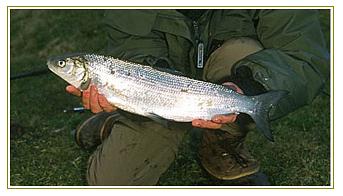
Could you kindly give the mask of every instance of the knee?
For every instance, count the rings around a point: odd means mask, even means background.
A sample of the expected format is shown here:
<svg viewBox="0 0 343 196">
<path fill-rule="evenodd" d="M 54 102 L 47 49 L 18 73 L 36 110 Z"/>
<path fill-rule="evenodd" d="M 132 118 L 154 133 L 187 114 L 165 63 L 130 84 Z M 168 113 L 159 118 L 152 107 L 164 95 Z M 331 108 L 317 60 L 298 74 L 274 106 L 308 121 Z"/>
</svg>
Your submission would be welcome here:
<svg viewBox="0 0 343 196">
<path fill-rule="evenodd" d="M 241 37 L 237 38 L 234 38 L 227 40 L 217 49 L 211 54 L 207 61 L 205 66 L 204 71 L 203 79 L 207 81 L 213 82 L 217 82 L 223 78 L 231 75 L 231 70 L 236 63 L 246 57 L 263 49 L 263 47 L 258 40 L 253 39 L 248 37 Z"/>
</svg>

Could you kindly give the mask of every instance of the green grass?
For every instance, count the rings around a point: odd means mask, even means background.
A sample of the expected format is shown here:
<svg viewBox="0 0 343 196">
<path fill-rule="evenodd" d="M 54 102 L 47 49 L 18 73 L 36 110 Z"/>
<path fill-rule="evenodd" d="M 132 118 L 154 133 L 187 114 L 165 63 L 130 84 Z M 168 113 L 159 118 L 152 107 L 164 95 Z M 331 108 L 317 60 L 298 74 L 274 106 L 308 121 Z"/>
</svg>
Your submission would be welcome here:
<svg viewBox="0 0 343 196">
<path fill-rule="evenodd" d="M 91 152 L 86 152 L 77 147 L 70 133 L 77 124 L 91 114 L 87 112 L 82 114 L 76 113 L 63 113 L 64 109 L 80 106 L 80 100 L 67 94 L 63 91 L 67 84 L 52 74 L 38 76 L 12 81 L 10 85 L 10 122 L 18 122 L 24 126 L 23 134 L 10 141 L 10 185 L 19 185 L 23 186 L 32 185 L 86 185 L 85 174 L 87 159 Z M 311 105 L 302 108 L 273 124 L 276 143 L 270 143 L 257 133 L 251 132 L 248 136 L 247 143 L 255 157 L 261 161 L 262 171 L 268 175 L 272 185 L 279 185 L 283 186 L 294 185 L 321 186 L 330 184 L 330 97 L 320 94 Z M 11 60 L 10 71 L 12 75 L 16 73 L 44 68 L 48 56 L 58 55 L 68 52 L 97 52 L 106 46 L 105 32 L 98 21 L 102 20 L 103 10 L 68 10 L 12 10 L 10 22 L 11 31 L 10 36 Z M 193 138 L 189 134 L 181 147 L 177 158 L 165 174 L 161 177 L 159 185 L 233 185 L 236 183 L 216 180 L 208 176 L 201 168 L 198 163 Z M 327 41 L 330 41 L 329 32 L 328 11 L 321 11 L 321 18 Z"/>
</svg>

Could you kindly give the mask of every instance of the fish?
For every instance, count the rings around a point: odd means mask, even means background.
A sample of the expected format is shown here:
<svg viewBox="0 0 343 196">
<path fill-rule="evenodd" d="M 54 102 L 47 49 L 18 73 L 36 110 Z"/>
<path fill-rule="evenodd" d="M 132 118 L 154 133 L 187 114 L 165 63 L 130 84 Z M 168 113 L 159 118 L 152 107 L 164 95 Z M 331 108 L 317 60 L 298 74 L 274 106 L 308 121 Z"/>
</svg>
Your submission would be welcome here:
<svg viewBox="0 0 343 196">
<path fill-rule="evenodd" d="M 113 57 L 95 54 L 75 54 L 49 58 L 47 62 L 48 68 L 54 73 L 70 84 L 78 88 L 82 91 L 87 89 L 91 85 L 95 85 L 99 93 L 106 97 L 109 103 L 122 110 L 150 118 L 154 120 L 161 120 L 181 122 L 190 122 L 195 119 L 211 120 L 214 116 L 218 115 L 237 114 L 244 113 L 250 116 L 254 121 L 258 130 L 271 141 L 274 141 L 270 128 L 269 121 L 269 113 L 272 107 L 276 106 L 280 100 L 286 96 L 289 92 L 281 90 L 273 90 L 266 93 L 254 96 L 248 96 L 240 94 L 225 86 L 194 79 L 178 74 L 174 74 L 141 64 L 118 59 Z"/>
</svg>

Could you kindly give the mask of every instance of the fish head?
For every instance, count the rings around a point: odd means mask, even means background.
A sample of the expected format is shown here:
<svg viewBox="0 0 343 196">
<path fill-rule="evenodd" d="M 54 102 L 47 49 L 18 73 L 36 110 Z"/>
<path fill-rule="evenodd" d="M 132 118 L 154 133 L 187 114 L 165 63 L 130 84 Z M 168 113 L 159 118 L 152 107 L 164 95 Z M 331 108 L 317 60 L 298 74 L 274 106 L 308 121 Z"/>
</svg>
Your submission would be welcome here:
<svg viewBox="0 0 343 196">
<path fill-rule="evenodd" d="M 78 56 L 73 56 L 53 57 L 48 59 L 47 64 L 49 69 L 54 73 L 63 79 L 70 84 L 80 89 L 80 90 L 84 90 L 88 88 L 90 81 L 88 70 L 88 66 L 89 64 L 87 60 L 82 56 L 80 55 L 76 55 Z"/>
</svg>

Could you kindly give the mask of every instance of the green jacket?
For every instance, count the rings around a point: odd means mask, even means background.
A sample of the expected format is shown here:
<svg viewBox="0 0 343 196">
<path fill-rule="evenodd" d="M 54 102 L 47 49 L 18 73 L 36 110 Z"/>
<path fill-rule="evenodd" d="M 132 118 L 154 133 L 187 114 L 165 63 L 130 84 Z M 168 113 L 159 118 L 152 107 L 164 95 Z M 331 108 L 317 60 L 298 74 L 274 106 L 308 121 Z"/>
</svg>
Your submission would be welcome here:
<svg viewBox="0 0 343 196">
<path fill-rule="evenodd" d="M 276 90 L 280 89 L 290 91 L 289 95 L 276 107 L 270 115 L 271 119 L 275 119 L 285 115 L 306 104 L 310 103 L 321 90 L 330 73 L 329 56 L 319 22 L 317 10 L 207 10 L 196 22 L 175 10 L 108 10 L 105 15 L 110 42 L 108 53 L 117 57 L 155 66 L 167 66 L 182 72 L 191 77 L 201 79 L 202 69 L 196 68 L 195 62 L 196 54 L 195 46 L 200 39 L 204 44 L 205 51 L 204 58 L 205 63 L 207 58 L 215 48 L 217 43 L 236 37 L 250 37 L 259 40 L 264 49 L 243 59 L 236 64 L 231 72 L 235 75 L 244 74 L 239 72 L 240 68 L 248 68 L 253 79 L 263 85 L 266 90 Z"/>
</svg>

